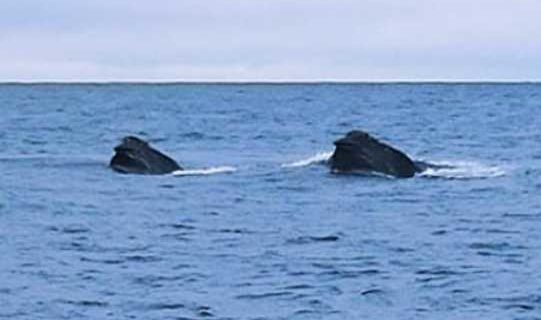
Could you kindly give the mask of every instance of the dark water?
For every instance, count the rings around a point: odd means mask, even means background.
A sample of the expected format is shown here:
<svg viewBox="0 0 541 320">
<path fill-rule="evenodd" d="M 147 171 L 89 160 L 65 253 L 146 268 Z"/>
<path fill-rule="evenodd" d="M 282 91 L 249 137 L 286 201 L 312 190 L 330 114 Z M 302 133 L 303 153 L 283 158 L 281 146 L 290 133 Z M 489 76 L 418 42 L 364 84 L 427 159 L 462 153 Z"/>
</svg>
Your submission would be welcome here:
<svg viewBox="0 0 541 320">
<path fill-rule="evenodd" d="M 15 319 L 541 319 L 541 85 L 364 85 L 0 85 L 0 253 L 0 318 Z M 314 164 L 333 150 L 332 142 L 352 128 L 362 128 L 418 159 L 451 164 L 457 167 L 402 180 L 383 177 L 332 175 L 325 166 Z M 192 170 L 188 176 L 134 176 L 117 174 L 106 168 L 114 145 L 126 134 L 138 134 Z"/>
</svg>

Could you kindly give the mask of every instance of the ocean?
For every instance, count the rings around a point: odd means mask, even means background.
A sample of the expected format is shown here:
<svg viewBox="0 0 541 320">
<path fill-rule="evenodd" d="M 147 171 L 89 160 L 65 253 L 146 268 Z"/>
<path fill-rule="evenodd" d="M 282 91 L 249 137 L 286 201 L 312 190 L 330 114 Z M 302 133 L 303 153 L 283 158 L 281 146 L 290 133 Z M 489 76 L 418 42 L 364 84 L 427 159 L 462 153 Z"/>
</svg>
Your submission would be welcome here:
<svg viewBox="0 0 541 320">
<path fill-rule="evenodd" d="M 189 84 L 2 84 L 0 88 L 0 319 L 492 319 L 541 319 L 541 84 L 440 83 Z M 333 142 L 352 129 L 360 129 L 420 160 L 453 167 L 429 170 L 410 179 L 399 179 L 378 175 L 334 174 L 322 163 L 334 151 Z M 139 136 L 179 162 L 188 171 L 160 176 L 123 175 L 107 167 L 115 146 L 126 134 Z"/>
</svg>

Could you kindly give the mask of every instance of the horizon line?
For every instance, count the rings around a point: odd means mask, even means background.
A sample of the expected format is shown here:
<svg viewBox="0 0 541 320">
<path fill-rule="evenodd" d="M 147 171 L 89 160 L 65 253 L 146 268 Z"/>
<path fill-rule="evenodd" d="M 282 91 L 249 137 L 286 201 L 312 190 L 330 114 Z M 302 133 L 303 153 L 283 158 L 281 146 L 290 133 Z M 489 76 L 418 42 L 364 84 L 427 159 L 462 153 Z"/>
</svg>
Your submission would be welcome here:
<svg viewBox="0 0 541 320">
<path fill-rule="evenodd" d="M 254 79 L 197 79 L 193 80 L 185 79 L 81 79 L 65 80 L 41 79 L 39 80 L 0 80 L 0 85 L 21 85 L 25 84 L 32 85 L 39 85 L 70 84 L 74 85 L 81 84 L 96 84 L 100 85 L 117 84 L 127 84 L 156 85 L 160 84 L 169 85 L 195 85 L 199 84 L 220 85 L 266 85 L 323 84 L 541 84 L 541 79 L 378 79 L 374 80 L 362 79 Z"/>
</svg>

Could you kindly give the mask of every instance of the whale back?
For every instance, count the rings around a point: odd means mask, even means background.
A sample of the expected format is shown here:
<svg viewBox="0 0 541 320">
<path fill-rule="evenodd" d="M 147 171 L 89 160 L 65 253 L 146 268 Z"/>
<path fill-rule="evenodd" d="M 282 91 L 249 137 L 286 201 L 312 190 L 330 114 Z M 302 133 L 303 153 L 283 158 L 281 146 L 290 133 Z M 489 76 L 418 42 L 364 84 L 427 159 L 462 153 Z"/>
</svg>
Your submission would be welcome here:
<svg viewBox="0 0 541 320">
<path fill-rule="evenodd" d="M 114 148 L 115 154 L 111 160 L 110 167 L 115 171 L 123 173 L 146 174 L 164 174 L 183 169 L 173 159 L 153 148 L 145 141 L 139 138 L 131 136 L 129 136 L 122 139 L 121 143 Z"/>
<path fill-rule="evenodd" d="M 336 148 L 330 160 L 331 169 L 335 172 L 372 171 L 403 178 L 413 176 L 417 170 L 413 161 L 404 153 L 386 144 L 379 141 L 365 132 L 359 130 L 355 130 L 349 132 L 346 136 L 334 142 Z"/>
</svg>

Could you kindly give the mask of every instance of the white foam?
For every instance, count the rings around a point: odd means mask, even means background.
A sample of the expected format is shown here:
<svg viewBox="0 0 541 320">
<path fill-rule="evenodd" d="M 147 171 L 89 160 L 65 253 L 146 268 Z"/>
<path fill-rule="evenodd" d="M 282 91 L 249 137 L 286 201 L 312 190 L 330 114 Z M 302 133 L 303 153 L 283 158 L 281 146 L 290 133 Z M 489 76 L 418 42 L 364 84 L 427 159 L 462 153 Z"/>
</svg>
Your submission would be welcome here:
<svg viewBox="0 0 541 320">
<path fill-rule="evenodd" d="M 172 175 L 177 176 L 190 176 L 209 175 L 227 173 L 231 173 L 236 171 L 238 170 L 234 167 L 228 166 L 221 166 L 219 167 L 215 167 L 200 169 L 183 170 L 179 170 L 172 172 Z"/>
<path fill-rule="evenodd" d="M 282 167 L 289 168 L 302 167 L 309 166 L 309 165 L 322 163 L 328 161 L 331 156 L 332 156 L 333 152 L 332 151 L 330 152 L 322 152 L 318 153 L 315 155 L 308 158 L 285 164 L 282 164 Z"/>
<path fill-rule="evenodd" d="M 472 179 L 487 178 L 500 177 L 505 175 L 506 171 L 500 167 L 487 165 L 476 162 L 468 161 L 437 161 L 439 162 L 429 161 L 429 163 L 437 166 L 441 166 L 440 168 L 436 167 L 431 167 L 419 174 L 420 176 L 429 177 L 457 179 Z"/>
</svg>

